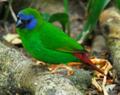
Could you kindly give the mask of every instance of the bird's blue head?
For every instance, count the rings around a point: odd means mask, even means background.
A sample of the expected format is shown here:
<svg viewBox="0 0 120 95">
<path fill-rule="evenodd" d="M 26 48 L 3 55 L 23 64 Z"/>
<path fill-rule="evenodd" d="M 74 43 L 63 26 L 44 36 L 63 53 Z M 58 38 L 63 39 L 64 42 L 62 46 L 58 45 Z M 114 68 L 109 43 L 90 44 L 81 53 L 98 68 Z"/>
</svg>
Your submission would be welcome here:
<svg viewBox="0 0 120 95">
<path fill-rule="evenodd" d="M 16 24 L 17 28 L 19 28 L 23 29 L 23 28 L 31 30 L 32 29 L 34 29 L 37 24 L 37 20 L 34 16 L 33 14 L 25 14 L 24 12 L 20 11 L 17 16 L 17 20 Z"/>
</svg>

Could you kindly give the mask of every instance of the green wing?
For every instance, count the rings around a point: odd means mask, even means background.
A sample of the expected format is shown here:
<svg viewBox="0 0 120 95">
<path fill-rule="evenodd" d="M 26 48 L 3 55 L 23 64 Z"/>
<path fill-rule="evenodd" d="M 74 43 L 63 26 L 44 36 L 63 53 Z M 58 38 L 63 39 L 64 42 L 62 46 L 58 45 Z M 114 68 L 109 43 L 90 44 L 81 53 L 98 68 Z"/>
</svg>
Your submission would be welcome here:
<svg viewBox="0 0 120 95">
<path fill-rule="evenodd" d="M 47 22 L 43 22 L 45 23 L 40 27 L 40 38 L 42 43 L 45 47 L 49 49 L 61 51 L 68 52 L 72 52 L 85 51 L 84 47 L 78 44 L 76 40 L 75 42 L 75 40 L 71 38 L 60 29 L 57 27 Z"/>
</svg>

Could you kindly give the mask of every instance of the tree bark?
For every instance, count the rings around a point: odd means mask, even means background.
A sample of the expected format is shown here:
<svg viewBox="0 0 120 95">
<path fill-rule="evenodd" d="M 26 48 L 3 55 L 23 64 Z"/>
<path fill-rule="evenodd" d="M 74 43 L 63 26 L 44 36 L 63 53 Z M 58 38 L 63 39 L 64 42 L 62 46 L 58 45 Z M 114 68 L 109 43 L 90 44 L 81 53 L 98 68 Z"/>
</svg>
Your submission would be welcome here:
<svg viewBox="0 0 120 95">
<path fill-rule="evenodd" d="M 75 74 L 71 76 L 62 75 L 58 74 L 52 74 L 48 71 L 46 65 L 45 67 L 43 66 L 37 65 L 31 61 L 31 60 L 24 56 L 24 54 L 13 48 L 5 45 L 0 42 L 0 95 L 9 95 L 9 93 L 17 93 L 20 91 L 16 92 L 17 87 L 18 88 L 24 88 L 31 92 L 32 95 L 85 95 L 85 91 L 91 83 L 91 76 L 89 72 L 84 70 L 76 70 L 75 68 Z"/>
<path fill-rule="evenodd" d="M 118 77 L 119 83 L 120 81 L 120 11 L 118 9 L 114 8 L 110 8 L 106 10 L 102 13 L 100 18 L 101 26 L 104 26 L 105 30 L 104 28 L 105 31 L 103 31 L 104 36 L 106 36 L 107 40 L 107 44 L 109 48 L 110 54 L 111 52 L 111 56 L 110 58 L 113 64 L 113 67 L 116 71 Z"/>
</svg>

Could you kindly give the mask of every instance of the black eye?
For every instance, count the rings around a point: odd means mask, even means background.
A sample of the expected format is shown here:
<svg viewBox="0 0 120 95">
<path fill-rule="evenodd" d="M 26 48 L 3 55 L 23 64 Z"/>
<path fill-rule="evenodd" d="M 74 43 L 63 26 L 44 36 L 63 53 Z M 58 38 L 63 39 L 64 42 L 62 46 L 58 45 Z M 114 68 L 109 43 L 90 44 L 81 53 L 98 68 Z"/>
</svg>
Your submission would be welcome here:
<svg viewBox="0 0 120 95">
<path fill-rule="evenodd" d="M 28 22 L 26 23 L 30 23 L 32 20 L 32 19 L 30 19 L 26 21 Z"/>
<path fill-rule="evenodd" d="M 17 17 L 17 20 L 21 19 L 19 18 L 21 17 Z"/>
<path fill-rule="evenodd" d="M 29 20 L 21 20 L 24 25 L 26 25 L 30 23 L 31 21 L 31 19 L 27 19 Z"/>
</svg>

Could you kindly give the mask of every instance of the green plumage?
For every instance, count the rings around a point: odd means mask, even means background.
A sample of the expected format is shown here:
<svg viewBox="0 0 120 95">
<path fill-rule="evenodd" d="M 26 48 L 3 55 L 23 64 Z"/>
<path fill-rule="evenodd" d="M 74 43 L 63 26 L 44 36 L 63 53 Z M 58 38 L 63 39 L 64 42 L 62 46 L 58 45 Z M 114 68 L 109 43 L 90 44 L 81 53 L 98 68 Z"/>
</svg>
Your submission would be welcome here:
<svg viewBox="0 0 120 95">
<path fill-rule="evenodd" d="M 45 62 L 58 64 L 63 63 L 65 63 L 64 64 L 68 62 L 81 61 L 73 55 L 73 53 L 80 52 L 82 52 L 86 50 L 73 39 L 71 38 L 66 34 L 59 28 L 55 26 L 50 23 L 43 20 L 41 14 L 37 11 L 36 10 L 31 8 L 28 8 L 21 11 L 20 12 L 26 15 L 33 15 L 37 21 L 37 22 L 36 26 L 33 29 L 21 28 L 18 27 L 17 30 L 18 34 L 19 34 L 22 41 L 24 47 L 29 54 L 35 58 L 39 60 L 41 60 Z"/>
</svg>

